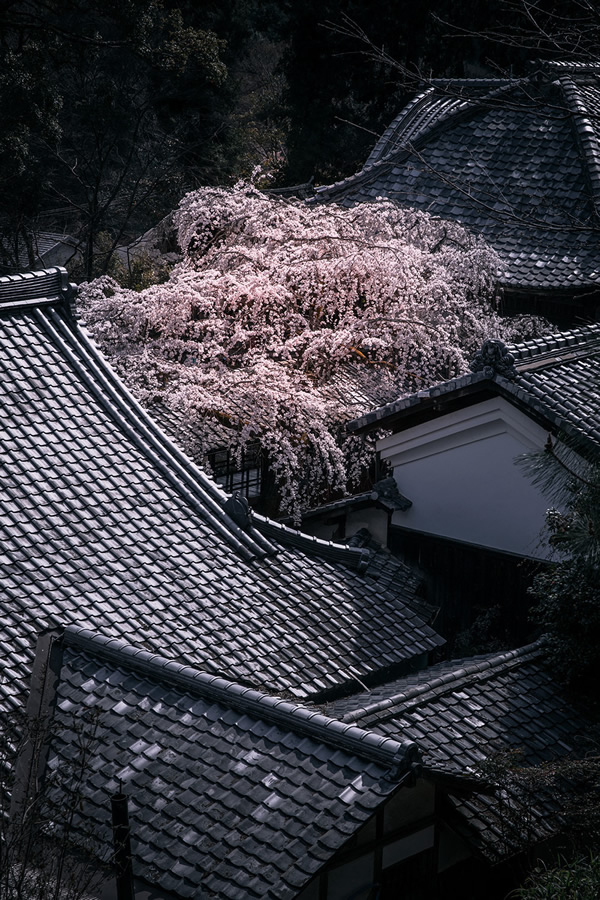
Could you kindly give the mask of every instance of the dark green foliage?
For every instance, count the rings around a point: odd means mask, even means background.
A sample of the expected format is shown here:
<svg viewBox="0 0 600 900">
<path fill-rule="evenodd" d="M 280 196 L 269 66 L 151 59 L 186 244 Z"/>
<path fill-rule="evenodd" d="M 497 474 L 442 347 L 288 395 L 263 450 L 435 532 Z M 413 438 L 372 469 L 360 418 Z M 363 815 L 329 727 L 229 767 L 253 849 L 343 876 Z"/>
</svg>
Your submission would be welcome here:
<svg viewBox="0 0 600 900">
<path fill-rule="evenodd" d="M 486 609 L 475 607 L 473 611 L 473 620 L 471 625 L 457 634 L 451 649 L 452 658 L 466 657 L 484 653 L 498 652 L 507 648 L 511 643 L 511 639 L 507 631 L 503 616 L 502 608 L 497 605 Z"/>
<path fill-rule="evenodd" d="M 280 110 L 281 77 L 276 71 L 282 51 L 288 13 L 286 4 L 253 0 L 210 0 L 201 4 L 171 0 L 101 0 L 91 5 L 83 0 L 18 0 L 0 8 L 0 265 L 5 272 L 34 265 L 34 234 L 45 231 L 74 235 L 79 249 L 70 267 L 75 278 L 88 278 L 110 270 L 115 249 L 155 224 L 176 206 L 184 193 L 201 185 L 231 183 L 263 162 L 271 169 L 281 164 L 285 139 L 285 114 Z"/>
<path fill-rule="evenodd" d="M 596 900 L 600 894 L 600 857 L 592 854 L 588 857 L 578 858 L 570 861 L 559 858 L 553 866 L 538 864 L 530 874 L 524 886 L 518 889 L 510 895 L 515 900 L 582 900 Z"/>
<path fill-rule="evenodd" d="M 34 230 L 67 231 L 78 238 L 84 276 L 96 275 L 110 264 L 110 255 L 99 259 L 95 243 L 99 232 L 111 234 L 113 248 L 130 235 L 144 230 L 172 208 L 187 187 L 210 179 L 216 158 L 220 92 L 224 90 L 228 72 L 221 57 L 225 44 L 210 29 L 189 27 L 177 10 L 168 8 L 159 0 L 148 3 L 141 0 L 105 0 L 91 5 L 81 0 L 29 1 L 6 6 L 0 14 L 0 104 L 3 116 L 0 146 L 0 228 L 5 268 L 19 268 L 16 250 Z"/>
<path fill-rule="evenodd" d="M 67 232 L 78 238 L 80 257 L 77 274 L 88 277 L 109 269 L 113 249 L 154 224 L 176 205 L 182 194 L 203 184 L 230 184 L 262 165 L 265 187 L 275 174 L 277 185 L 330 182 L 360 169 L 378 137 L 421 83 L 431 77 L 521 74 L 527 57 L 558 55 L 562 47 L 573 56 L 577 28 L 566 28 L 573 20 L 585 29 L 587 48 L 599 31 L 580 24 L 587 2 L 542 0 L 534 7 L 549 35 L 542 40 L 521 0 L 401 0 L 389 5 L 367 0 L 97 0 L 15 0 L 0 5 L 0 264 L 3 272 L 33 264 L 32 232 Z M 97 234 L 109 235 L 113 248 L 98 250 Z"/>
<path fill-rule="evenodd" d="M 548 657 L 558 677 L 588 693 L 596 693 L 600 668 L 600 470 L 584 464 L 568 449 L 559 450 L 549 437 L 544 451 L 524 457 L 524 462 L 535 482 L 549 490 L 559 499 L 566 499 L 563 512 L 553 509 L 547 513 L 548 543 L 557 549 L 558 560 L 536 577 L 532 590 L 537 603 L 533 611 L 534 618 L 547 635 Z"/>
<path fill-rule="evenodd" d="M 0 134 L 0 224 L 3 233 L 0 239 L 0 265 L 9 264 L 14 256 L 18 236 L 24 241 L 28 223 L 39 213 L 41 196 L 47 178 L 42 161 L 44 144 L 55 141 L 60 136 L 59 117 L 61 99 L 49 76 L 49 65 L 43 42 L 37 34 L 24 42 L 16 40 L 0 42 L 0 107 L 2 114 Z"/>
<path fill-rule="evenodd" d="M 519 749 L 504 750 L 491 756 L 479 767 L 478 773 L 493 792 L 498 805 L 500 830 L 498 837 L 504 844 L 506 852 L 521 853 L 520 861 L 513 871 L 519 882 L 523 879 L 522 863 L 528 873 L 522 886 L 508 894 L 506 900 L 549 900 L 553 898 L 591 898 L 599 895 L 590 889 L 600 884 L 600 867 L 597 853 L 600 836 L 600 758 L 597 754 L 597 732 L 590 734 L 573 735 L 574 756 L 552 759 L 536 765 L 528 765 Z M 540 845 L 540 826 L 552 840 Z M 548 753 L 561 752 L 561 748 L 548 747 Z"/>
<path fill-rule="evenodd" d="M 533 614 L 547 636 L 547 650 L 549 661 L 557 676 L 587 692 L 597 692 L 600 675 L 600 572 L 596 566 L 576 556 L 566 561 L 556 564 L 536 577 L 532 591 L 537 599 Z"/>
</svg>

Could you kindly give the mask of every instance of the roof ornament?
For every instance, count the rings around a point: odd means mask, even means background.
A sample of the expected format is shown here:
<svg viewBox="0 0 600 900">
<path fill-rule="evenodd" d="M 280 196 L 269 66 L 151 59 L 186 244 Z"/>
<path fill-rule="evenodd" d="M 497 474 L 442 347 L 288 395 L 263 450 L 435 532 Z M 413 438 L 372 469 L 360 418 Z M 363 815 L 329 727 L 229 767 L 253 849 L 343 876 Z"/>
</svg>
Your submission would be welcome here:
<svg viewBox="0 0 600 900">
<path fill-rule="evenodd" d="M 381 479 L 373 485 L 371 499 L 375 502 L 379 500 L 385 504 L 386 501 L 397 510 L 405 511 L 412 506 L 412 501 L 407 498 L 399 492 L 398 485 L 393 475 L 388 477 Z"/>
<path fill-rule="evenodd" d="M 387 776 L 390 781 L 397 782 L 402 782 L 409 786 L 415 786 L 422 773 L 422 761 L 418 746 L 413 742 L 409 742 L 402 752 L 396 753 Z"/>
<path fill-rule="evenodd" d="M 52 306 L 58 303 L 64 303 L 69 313 L 75 317 L 75 300 L 77 292 L 77 286 L 69 283 L 67 270 L 63 267 L 55 266 L 48 269 L 4 276 L 0 276 L 0 305 L 3 310 L 12 308 L 21 309 L 32 307 Z"/>
<path fill-rule="evenodd" d="M 223 509 L 236 524 L 244 530 L 249 530 L 251 523 L 251 510 L 247 498 L 241 495 L 236 491 L 223 505 Z"/>
<path fill-rule="evenodd" d="M 482 372 L 486 378 L 491 378 L 498 375 L 508 378 L 512 378 L 516 376 L 517 372 L 514 366 L 514 358 L 504 343 L 498 339 L 491 339 L 484 342 L 481 348 L 470 363 L 470 368 L 472 372 Z"/>
</svg>

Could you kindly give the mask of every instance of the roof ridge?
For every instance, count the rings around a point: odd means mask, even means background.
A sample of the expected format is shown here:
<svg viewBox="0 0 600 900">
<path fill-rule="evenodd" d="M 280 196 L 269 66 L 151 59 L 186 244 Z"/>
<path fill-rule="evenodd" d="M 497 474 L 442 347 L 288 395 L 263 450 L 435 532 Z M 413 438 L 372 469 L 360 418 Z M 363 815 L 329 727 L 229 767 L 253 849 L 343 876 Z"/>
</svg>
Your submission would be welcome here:
<svg viewBox="0 0 600 900">
<path fill-rule="evenodd" d="M 40 324 L 62 348 L 82 377 L 106 409 L 144 453 L 151 458 L 179 494 L 187 499 L 202 518 L 213 526 L 237 552 L 248 559 L 276 552 L 276 548 L 269 544 L 260 534 L 258 540 L 235 523 L 223 509 L 222 502 L 226 495 L 194 466 L 195 474 L 190 476 L 189 468 L 193 466 L 149 417 L 112 370 L 79 325 L 68 323 L 56 312 L 51 309 L 47 312 L 40 310 L 35 312 Z"/>
<path fill-rule="evenodd" d="M 373 165 L 379 158 L 383 161 L 396 151 L 414 146 L 420 135 L 424 133 L 429 128 L 446 121 L 450 116 L 469 105 L 473 98 L 448 95 L 436 96 L 435 88 L 432 88 L 420 95 L 399 114 L 388 127 L 369 156 L 363 168 Z M 390 146 L 386 153 L 381 153 L 386 145 L 391 143 L 394 135 L 395 139 L 394 145 Z M 428 104 L 424 102 L 431 97 L 432 102 Z"/>
<path fill-rule="evenodd" d="M 540 638 L 536 642 L 514 650 L 502 652 L 491 657 L 474 657 L 469 660 L 456 660 L 457 668 L 444 672 L 423 684 L 415 685 L 386 698 L 348 712 L 341 719 L 346 723 L 374 715 L 392 706 L 405 703 L 409 707 L 417 701 L 421 703 L 428 695 L 439 696 L 453 690 L 467 679 L 477 675 L 482 676 L 477 680 L 486 680 L 502 671 L 516 667 L 522 663 L 538 656 L 544 643 L 544 639 Z"/>
<path fill-rule="evenodd" d="M 536 70 L 544 74 L 553 74 L 560 72 L 570 71 L 574 73 L 587 72 L 600 72 L 600 62 L 561 60 L 545 60 L 539 59 L 534 62 Z"/>
<path fill-rule="evenodd" d="M 428 411 L 444 401 L 445 395 L 465 396 L 474 392 L 487 390 L 507 400 L 526 413 L 547 431 L 560 430 L 560 440 L 589 460 L 597 458 L 600 441 L 600 430 L 595 422 L 586 424 L 583 420 L 572 420 L 567 408 L 552 402 L 536 384 L 534 378 L 536 371 L 558 364 L 576 362 L 588 356 L 596 358 L 600 352 L 600 323 L 553 335 L 549 339 L 535 338 L 521 344 L 506 346 L 515 367 L 514 373 L 502 374 L 486 367 L 403 397 L 377 408 L 346 424 L 348 431 L 359 433 L 381 426 L 390 427 L 389 419 L 410 418 L 412 411 Z"/>
<path fill-rule="evenodd" d="M 568 104 L 574 115 L 574 126 L 577 140 L 579 143 L 587 163 L 586 175 L 589 181 L 596 215 L 600 217 L 600 147 L 594 127 L 587 113 L 586 107 L 580 98 L 578 86 L 568 74 L 560 76 L 559 81 Z"/>
<path fill-rule="evenodd" d="M 504 86 L 509 83 L 514 84 L 525 79 L 522 77 L 483 77 L 479 78 L 475 77 L 466 78 L 454 77 L 440 77 L 438 78 L 432 78 L 429 83 L 433 86 L 454 84 L 461 85 L 465 84 L 470 85 L 491 85 Z"/>
<path fill-rule="evenodd" d="M 373 165 L 381 159 L 385 159 L 388 154 L 383 155 L 382 150 L 389 141 L 391 135 L 398 130 L 397 126 L 401 120 L 414 115 L 421 107 L 425 106 L 425 102 L 430 95 L 434 92 L 434 88 L 430 85 L 427 89 L 416 95 L 409 102 L 397 115 L 391 123 L 383 131 L 369 155 L 361 171 Z"/>
<path fill-rule="evenodd" d="M 111 415 L 147 455 L 151 456 L 162 472 L 179 492 L 192 502 L 197 511 L 217 529 L 237 551 L 248 558 L 260 557 L 278 552 L 270 538 L 332 561 L 342 563 L 360 571 L 365 571 L 373 555 L 370 551 L 316 538 L 254 513 L 249 531 L 242 528 L 225 512 L 224 505 L 229 496 L 185 455 L 138 402 L 121 380 L 77 321 L 67 321 L 55 310 L 44 311 L 45 299 L 33 296 L 25 302 L 34 309 L 39 323 L 72 359 L 72 363 Z M 3 281 L 21 286 L 24 280 L 35 280 L 35 294 L 44 293 L 49 286 L 68 285 L 66 271 L 62 266 L 22 276 L 9 276 L 0 280 L 0 291 Z M 48 298 L 48 306 L 56 302 L 55 298 Z"/>
<path fill-rule="evenodd" d="M 388 511 L 395 510 L 399 505 L 402 509 L 413 504 L 398 491 L 398 501 L 389 498 L 385 493 L 378 491 L 376 484 L 368 490 L 317 506 L 302 511 L 301 515 L 303 520 L 324 514 L 348 509 L 366 503 L 378 505 Z M 291 521 L 291 517 L 285 517 L 281 522 L 286 525 Z"/>
<path fill-rule="evenodd" d="M 69 304 L 76 294 L 76 286 L 69 283 L 67 270 L 59 265 L 44 270 L 0 276 L 0 312 L 7 310 L 18 310 L 60 304 L 65 304 L 70 311 Z"/>
<path fill-rule="evenodd" d="M 506 345 L 515 362 L 524 368 L 528 362 L 532 363 L 556 352 L 560 352 L 570 356 L 586 350 L 590 345 L 594 346 L 600 342 L 600 323 L 575 327 L 566 331 L 558 331 L 548 335 L 543 335 L 537 338 L 532 338 Z"/>
<path fill-rule="evenodd" d="M 151 432 L 161 441 L 178 465 L 185 466 L 185 475 L 191 470 L 193 476 L 190 480 L 196 488 L 199 486 L 213 495 L 218 505 L 219 514 L 230 523 L 230 527 L 239 535 L 248 536 L 260 547 L 260 555 L 277 551 L 268 538 L 275 538 L 278 542 L 310 551 L 333 561 L 339 561 L 363 571 L 367 567 L 372 556 L 370 551 L 316 538 L 299 530 L 290 528 L 268 517 L 252 512 L 250 533 L 239 527 L 223 509 L 222 504 L 231 496 L 224 491 L 201 469 L 197 466 L 157 424 L 150 414 L 142 407 L 106 361 L 86 332 L 77 324 L 73 330 L 77 335 L 78 340 L 88 351 L 115 387 L 127 400 L 126 411 L 131 413 L 135 410 L 136 415 Z"/>
<path fill-rule="evenodd" d="M 437 398 L 456 389 L 482 381 L 490 380 L 489 376 L 483 370 L 476 372 L 468 372 L 444 382 L 440 382 L 428 388 L 402 396 L 370 411 L 358 418 L 346 423 L 346 429 L 352 432 L 356 432 L 371 425 L 378 420 L 391 413 L 405 409 L 413 405 L 417 405 L 425 398 Z"/>
<path fill-rule="evenodd" d="M 358 548 L 318 538 L 256 513 L 252 513 L 253 525 L 267 537 L 276 540 L 281 543 L 324 558 L 330 561 L 342 563 L 356 569 L 360 572 L 365 572 L 373 556 L 373 552 L 365 548 Z"/>
<path fill-rule="evenodd" d="M 448 111 L 418 134 L 408 147 L 399 148 L 393 151 L 387 156 L 365 167 L 357 173 L 330 185 L 320 186 L 315 189 L 315 196 L 309 202 L 318 202 L 330 199 L 330 194 L 334 191 L 344 191 L 347 187 L 357 185 L 371 178 L 376 167 L 382 167 L 383 171 L 396 165 L 400 157 L 409 158 L 415 150 L 420 150 L 425 143 L 447 126 L 449 120 L 457 122 L 468 118 L 479 110 L 485 107 L 485 103 L 517 87 L 528 79 L 515 79 L 477 98 L 465 98 L 464 105 L 457 109 Z M 407 107 L 404 107 L 390 127 L 402 116 Z"/>
<path fill-rule="evenodd" d="M 543 396 L 538 388 L 528 380 L 529 373 L 533 375 L 538 367 L 534 364 L 528 369 L 522 365 L 518 371 L 516 379 L 512 381 L 496 374 L 492 380 L 497 385 L 499 396 L 511 397 L 516 406 L 522 408 L 524 403 L 532 418 L 548 430 L 548 423 L 553 434 L 556 427 L 560 430 L 560 441 L 577 452 L 590 462 L 598 457 L 600 432 L 597 428 L 587 433 L 571 421 L 564 412 L 557 411 Z M 538 366 L 543 369 L 551 364 L 551 360 L 547 360 Z"/>
<path fill-rule="evenodd" d="M 82 627 L 68 625 L 58 633 L 53 632 L 54 640 L 60 640 L 64 646 L 72 646 L 99 656 L 151 678 L 170 683 L 187 691 L 207 697 L 217 702 L 345 751 L 397 770 L 401 767 L 405 770 L 419 761 L 418 747 L 414 741 L 398 741 L 327 716 L 318 711 L 205 672 L 135 647 L 120 639 L 109 638 Z"/>
</svg>

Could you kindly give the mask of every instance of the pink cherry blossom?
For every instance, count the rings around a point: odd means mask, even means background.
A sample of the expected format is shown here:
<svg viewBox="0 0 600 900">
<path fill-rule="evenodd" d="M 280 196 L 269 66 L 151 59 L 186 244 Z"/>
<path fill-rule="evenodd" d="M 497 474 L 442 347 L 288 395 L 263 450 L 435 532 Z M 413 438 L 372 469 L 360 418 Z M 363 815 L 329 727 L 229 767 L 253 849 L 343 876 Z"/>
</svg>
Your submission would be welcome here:
<svg viewBox="0 0 600 900">
<path fill-rule="evenodd" d="M 175 217 L 183 259 L 172 271 L 168 282 L 136 293 L 105 277 L 82 286 L 80 294 L 84 321 L 125 380 L 145 405 L 162 403 L 181 420 L 181 439 L 197 456 L 214 446 L 216 426 L 235 452 L 258 440 L 268 458 L 280 492 L 282 512 L 291 512 L 297 518 L 301 509 L 359 483 L 373 448 L 344 434 L 344 423 L 373 406 L 406 392 L 464 372 L 473 353 L 489 337 L 511 338 L 541 327 L 535 320 L 502 320 L 493 305 L 497 259 L 491 249 L 457 225 L 380 199 L 351 209 L 330 205 L 313 205 L 270 197 L 246 183 L 232 188 L 203 188 L 184 196 Z"/>
</svg>

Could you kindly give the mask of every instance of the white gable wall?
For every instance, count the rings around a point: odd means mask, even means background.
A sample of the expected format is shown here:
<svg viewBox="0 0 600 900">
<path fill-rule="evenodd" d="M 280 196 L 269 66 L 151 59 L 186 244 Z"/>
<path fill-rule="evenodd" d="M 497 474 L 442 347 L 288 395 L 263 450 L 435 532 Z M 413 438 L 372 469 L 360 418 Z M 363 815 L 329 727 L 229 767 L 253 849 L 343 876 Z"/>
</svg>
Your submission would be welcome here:
<svg viewBox="0 0 600 900">
<path fill-rule="evenodd" d="M 439 417 L 378 441 L 381 458 L 389 461 L 400 491 L 412 501 L 412 507 L 405 512 L 394 512 L 392 523 L 410 529 L 528 557 L 545 558 L 549 549 L 539 544 L 546 510 L 551 504 L 513 461 L 519 454 L 542 448 L 547 438 L 546 431 L 502 398 L 495 398 Z"/>
</svg>

